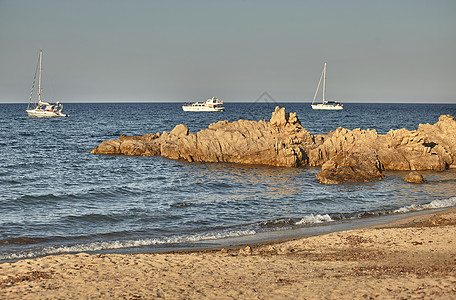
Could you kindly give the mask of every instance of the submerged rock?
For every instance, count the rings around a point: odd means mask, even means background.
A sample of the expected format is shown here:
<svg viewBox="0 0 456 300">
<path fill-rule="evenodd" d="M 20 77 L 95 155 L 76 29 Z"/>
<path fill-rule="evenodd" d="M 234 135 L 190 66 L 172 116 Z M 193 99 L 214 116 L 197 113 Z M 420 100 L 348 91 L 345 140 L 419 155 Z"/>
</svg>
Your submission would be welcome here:
<svg viewBox="0 0 456 300">
<path fill-rule="evenodd" d="M 415 171 L 413 171 L 409 173 L 404 177 L 404 181 L 411 183 L 424 183 L 424 180 L 422 175 Z"/>
<path fill-rule="evenodd" d="M 210 124 L 208 128 L 195 133 L 190 133 L 187 126 L 179 124 L 172 131 L 140 136 L 121 136 L 117 139 L 103 142 L 90 153 L 97 154 L 116 154 L 149 156 L 160 155 L 167 158 L 201 162 L 219 162 L 297 167 L 302 166 L 324 166 L 318 178 L 322 183 L 378 180 L 383 178 L 381 170 L 443 170 L 450 167 L 456 167 L 456 121 L 451 115 L 441 116 L 435 125 L 421 124 L 417 130 L 411 131 L 404 129 L 392 130 L 384 135 L 377 134 L 376 130 L 346 129 L 341 127 L 326 134 L 312 135 L 302 127 L 296 113 L 286 113 L 285 108 L 276 107 L 269 121 L 257 121 L 239 120 L 234 122 L 222 121 Z"/>
</svg>

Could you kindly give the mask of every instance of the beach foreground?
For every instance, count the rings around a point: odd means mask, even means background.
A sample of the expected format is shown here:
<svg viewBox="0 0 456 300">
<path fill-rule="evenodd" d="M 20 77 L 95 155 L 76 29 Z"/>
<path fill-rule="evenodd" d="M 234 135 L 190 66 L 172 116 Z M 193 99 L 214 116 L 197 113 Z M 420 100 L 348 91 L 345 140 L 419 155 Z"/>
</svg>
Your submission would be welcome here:
<svg viewBox="0 0 456 300">
<path fill-rule="evenodd" d="M 385 225 L 309 237 L 286 241 L 224 249 L 171 253 L 116 255 L 84 254 L 51 256 L 0 264 L 0 299 L 104 298 L 149 299 L 161 298 L 170 299 L 369 299 L 413 298 L 436 299 L 456 299 L 456 208 L 435 213 L 411 217 Z"/>
</svg>

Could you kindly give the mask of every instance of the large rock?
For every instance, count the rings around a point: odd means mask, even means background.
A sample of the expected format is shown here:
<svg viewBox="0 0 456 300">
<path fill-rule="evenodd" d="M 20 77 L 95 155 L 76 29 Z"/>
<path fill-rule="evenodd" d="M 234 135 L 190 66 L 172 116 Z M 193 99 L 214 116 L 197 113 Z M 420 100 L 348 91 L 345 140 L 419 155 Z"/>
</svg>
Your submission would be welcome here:
<svg viewBox="0 0 456 300">
<path fill-rule="evenodd" d="M 380 180 L 384 178 L 384 176 L 381 171 L 380 163 L 377 158 L 373 155 L 357 153 L 340 153 L 323 164 L 322 171 L 317 174 L 317 178 L 321 183 L 328 184 L 337 184 L 351 182 L 367 182 Z"/>
<path fill-rule="evenodd" d="M 212 124 L 206 129 L 202 130 L 195 134 L 191 133 L 184 136 L 176 137 L 171 133 L 163 133 L 161 139 L 161 155 L 168 158 L 177 159 L 183 159 L 189 161 L 238 163 L 249 164 L 262 164 L 280 166 L 298 166 L 306 164 L 306 156 L 302 146 L 303 142 L 312 140 L 312 136 L 301 125 L 295 114 L 286 114 L 284 108 L 281 109 L 277 107 L 273 113 L 269 122 L 240 120 L 234 122 L 222 121 Z"/>
</svg>

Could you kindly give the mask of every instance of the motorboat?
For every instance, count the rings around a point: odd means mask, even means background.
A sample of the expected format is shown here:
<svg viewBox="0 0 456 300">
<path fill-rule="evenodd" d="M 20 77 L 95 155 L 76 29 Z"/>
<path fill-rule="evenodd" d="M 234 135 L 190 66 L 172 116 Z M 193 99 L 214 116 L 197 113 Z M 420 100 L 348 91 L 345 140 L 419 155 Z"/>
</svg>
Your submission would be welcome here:
<svg viewBox="0 0 456 300">
<path fill-rule="evenodd" d="M 213 97 L 208 99 L 204 102 L 198 102 L 190 103 L 182 105 L 182 107 L 183 111 L 196 112 L 207 112 L 220 111 L 224 111 L 225 109 L 223 106 L 223 101 L 220 101 L 217 97 Z"/>
</svg>

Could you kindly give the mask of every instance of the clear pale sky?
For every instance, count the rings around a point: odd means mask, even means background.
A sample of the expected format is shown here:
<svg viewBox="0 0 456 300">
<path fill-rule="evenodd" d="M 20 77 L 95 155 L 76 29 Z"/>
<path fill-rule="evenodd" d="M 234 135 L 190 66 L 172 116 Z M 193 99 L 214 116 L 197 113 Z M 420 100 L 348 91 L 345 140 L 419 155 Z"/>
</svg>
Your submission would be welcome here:
<svg viewBox="0 0 456 300">
<path fill-rule="evenodd" d="M 43 74 L 43 96 L 47 101 L 76 102 L 91 102 L 194 101 L 216 96 L 225 101 L 255 101 L 265 90 L 277 101 L 311 102 L 325 61 L 327 62 L 327 98 L 348 102 L 401 102 L 456 103 L 456 0 L 310 1 L 256 1 L 244 0 L 216 1 L 154 1 L 140 0 L 132 1 L 0 0 L 0 103 L 28 101 L 40 47 L 44 51 Z"/>
</svg>

